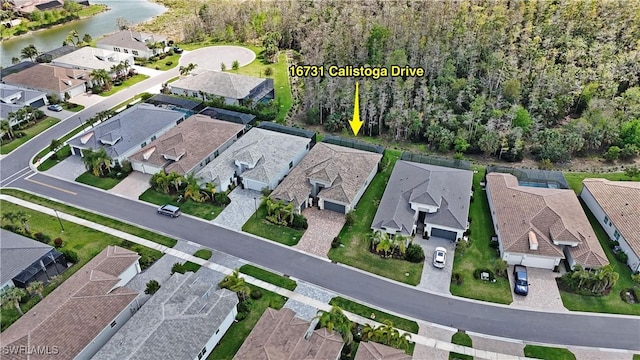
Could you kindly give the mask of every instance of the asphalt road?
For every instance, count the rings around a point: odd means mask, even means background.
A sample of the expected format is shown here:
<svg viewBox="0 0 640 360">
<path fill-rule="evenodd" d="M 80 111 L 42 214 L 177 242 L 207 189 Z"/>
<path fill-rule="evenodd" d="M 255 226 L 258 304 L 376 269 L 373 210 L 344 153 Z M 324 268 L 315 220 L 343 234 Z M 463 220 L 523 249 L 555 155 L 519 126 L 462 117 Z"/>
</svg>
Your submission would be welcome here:
<svg viewBox="0 0 640 360">
<path fill-rule="evenodd" d="M 529 341 L 569 345 L 640 350 L 640 317 L 576 313 L 552 313 L 516 309 L 505 306 L 423 292 L 415 288 L 384 279 L 347 267 L 335 264 L 295 251 L 288 247 L 222 228 L 207 222 L 185 216 L 175 219 L 170 219 L 157 215 L 153 206 L 121 197 L 76 183 L 71 183 L 38 173 L 25 180 L 26 175 L 33 174 L 27 167 L 31 157 L 47 146 L 53 138 L 59 138 L 99 111 L 110 108 L 151 87 L 178 75 L 178 70 L 174 69 L 120 92 L 98 104 L 85 109 L 46 131 L 0 160 L 0 185 L 21 189 L 164 233 L 174 237 L 189 240 L 348 296 L 371 304 L 419 319 L 469 331 Z"/>
</svg>

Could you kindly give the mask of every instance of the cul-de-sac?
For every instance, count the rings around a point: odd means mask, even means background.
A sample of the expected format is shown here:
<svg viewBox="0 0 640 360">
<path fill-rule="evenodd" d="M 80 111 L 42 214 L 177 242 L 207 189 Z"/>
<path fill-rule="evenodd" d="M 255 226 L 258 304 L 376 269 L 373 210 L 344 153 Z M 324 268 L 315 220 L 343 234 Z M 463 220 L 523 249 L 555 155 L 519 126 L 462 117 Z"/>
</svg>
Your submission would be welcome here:
<svg viewBox="0 0 640 360">
<path fill-rule="evenodd" d="M 556 0 L 318 1 L 312 0 L 2 0 L 0 20 L 0 360 L 467 360 L 471 359 L 640 360 L 640 16 L 640 1 Z"/>
</svg>

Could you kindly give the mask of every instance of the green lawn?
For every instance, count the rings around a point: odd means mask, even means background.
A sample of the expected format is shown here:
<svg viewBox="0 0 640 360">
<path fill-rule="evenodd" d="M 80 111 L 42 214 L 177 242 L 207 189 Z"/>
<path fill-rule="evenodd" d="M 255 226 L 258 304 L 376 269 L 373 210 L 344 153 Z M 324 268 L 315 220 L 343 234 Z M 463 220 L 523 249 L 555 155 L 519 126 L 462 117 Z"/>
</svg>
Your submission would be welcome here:
<svg viewBox="0 0 640 360">
<path fill-rule="evenodd" d="M 370 252 L 368 236 L 372 232 L 370 228 L 377 209 L 378 204 L 383 194 L 390 175 L 397 160 L 401 155 L 400 151 L 387 150 L 381 164 L 382 169 L 380 173 L 376 175 L 360 200 L 354 213 L 355 221 L 352 226 L 345 225 L 339 234 L 340 242 L 346 246 L 329 250 L 328 256 L 331 260 L 348 265 L 398 281 L 414 285 L 419 284 L 424 263 L 413 263 L 399 259 L 386 259 Z"/>
<path fill-rule="evenodd" d="M 63 160 L 71 155 L 71 150 L 69 145 L 66 145 L 56 151 L 55 156 L 55 160 L 53 156 L 49 158 L 43 162 L 37 167 L 38 171 L 46 171 L 53 167 Z"/>
<path fill-rule="evenodd" d="M 1 26 L 1 35 L 3 39 L 7 39 L 11 37 L 25 34 L 27 31 L 48 28 L 57 25 L 61 18 L 63 18 L 62 9 L 58 10 L 50 10 L 54 15 L 52 21 L 49 22 L 44 20 L 40 21 L 31 21 L 25 18 L 21 19 L 24 21 L 19 26 L 8 28 Z M 76 20 L 79 18 L 84 18 L 92 16 L 104 11 L 107 9 L 107 5 L 95 4 L 87 7 L 83 7 L 78 13 L 76 18 L 71 18 L 60 23 L 68 23 Z M 81 38 L 84 34 L 80 34 Z"/>
<path fill-rule="evenodd" d="M 286 298 L 274 293 L 249 284 L 251 290 L 260 290 L 263 295 L 261 299 L 257 300 L 253 300 L 253 305 L 250 312 L 246 318 L 238 322 L 234 322 L 207 359 L 210 360 L 231 360 L 241 346 L 264 312 L 269 307 L 276 309 L 281 309 L 286 302 Z"/>
<path fill-rule="evenodd" d="M 480 183 L 486 170 L 482 167 L 474 176 L 473 181 L 474 191 L 473 200 L 470 205 L 470 216 L 471 220 L 470 229 L 470 238 L 471 244 L 463 256 L 456 252 L 454 259 L 453 273 L 460 273 L 463 277 L 463 285 L 458 285 L 452 282 L 449 289 L 453 295 L 480 300 L 504 304 L 510 304 L 512 300 L 510 285 L 507 278 L 497 277 L 496 283 L 475 279 L 473 273 L 475 269 L 493 269 L 495 261 L 499 259 L 497 251 L 489 246 L 491 237 L 494 233 L 492 220 L 485 191 L 481 188 Z"/>
<path fill-rule="evenodd" d="M 586 178 L 603 178 L 614 181 L 640 181 L 640 175 L 633 178 L 628 177 L 623 173 L 590 173 L 568 172 L 563 173 L 563 174 L 569 185 L 575 192 L 579 195 L 582 189 L 582 181 Z"/>
<path fill-rule="evenodd" d="M 524 349 L 524 355 L 527 357 L 540 359 L 553 360 L 574 360 L 576 359 L 575 355 L 568 350 L 569 349 L 561 348 L 550 347 L 531 345 L 526 345 Z"/>
<path fill-rule="evenodd" d="M 304 233 L 304 230 L 298 230 L 285 226 L 273 224 L 265 219 L 266 211 L 264 204 L 261 204 L 257 211 L 257 217 L 255 213 L 243 226 L 242 230 L 249 233 L 274 241 L 290 246 L 296 245 Z"/>
<path fill-rule="evenodd" d="M 90 221 L 146 239 L 168 247 L 173 247 L 178 242 L 174 239 L 152 231 L 143 229 L 134 225 L 129 224 L 107 217 L 66 205 L 60 203 L 18 190 L 12 189 L 0 189 L 0 193 L 8 195 L 53 209 Z"/>
<path fill-rule="evenodd" d="M 179 65 L 180 54 L 175 54 L 168 56 L 163 59 L 159 59 L 154 62 L 147 63 L 142 66 L 144 66 L 153 69 L 164 71 L 171 69 Z M 167 65 L 170 61 L 171 65 Z"/>
<path fill-rule="evenodd" d="M 117 245 L 131 249 L 150 259 L 158 260 L 162 253 L 99 231 L 70 222 L 62 220 L 63 232 L 57 218 L 5 201 L 0 201 L 1 215 L 10 212 L 24 211 L 28 217 L 28 225 L 32 233 L 42 232 L 53 239 L 60 237 L 63 241 L 63 249 L 70 249 L 77 253 L 79 262 L 63 273 L 60 278 L 66 279 L 101 251 L 108 245 Z M 13 306 L 5 306 L 0 309 L 2 331 L 21 316 Z M 34 296 L 29 302 L 22 306 L 22 311 L 26 312 L 37 303 L 38 297 Z M 44 296 L 54 289 L 56 285 L 50 284 L 45 287 Z"/>
<path fill-rule="evenodd" d="M 137 74 L 124 81 L 120 86 L 112 85 L 110 89 L 99 94 L 101 96 L 106 97 L 114 94 L 133 85 L 142 81 L 148 78 L 149 78 L 149 76 L 141 74 Z"/>
<path fill-rule="evenodd" d="M 640 354 L 634 354 L 633 356 L 633 360 L 640 360 Z"/>
<path fill-rule="evenodd" d="M 181 202 L 177 202 L 177 196 L 158 192 L 151 188 L 140 195 L 139 199 L 148 202 L 158 205 L 162 205 L 169 204 L 179 206 L 183 213 L 209 220 L 215 219 L 223 209 L 222 207 L 214 205 L 209 202 L 198 203 L 189 199 L 185 200 L 181 200 Z"/>
<path fill-rule="evenodd" d="M 386 320 L 390 320 L 396 328 L 404 330 L 411 333 L 417 334 L 419 329 L 418 325 L 416 322 L 381 311 L 355 302 L 341 297 L 335 297 L 330 300 L 329 304 L 339 307 L 344 310 L 376 321 L 382 323 Z M 374 319 L 370 316 L 374 314 Z"/>
<path fill-rule="evenodd" d="M 239 272 L 246 274 L 255 278 L 269 283 L 292 291 L 296 288 L 297 284 L 295 281 L 285 277 L 257 267 L 249 264 L 246 264 L 239 268 Z"/>
<path fill-rule="evenodd" d="M 75 181 L 92 186 L 100 188 L 104 190 L 108 190 L 112 188 L 119 183 L 122 179 L 113 178 L 109 177 L 98 177 L 94 175 L 89 170 L 75 179 Z"/>
<path fill-rule="evenodd" d="M 8 154 L 32 138 L 54 125 L 58 123 L 60 120 L 56 118 L 51 117 L 47 117 L 37 122 L 35 125 L 23 130 L 14 130 L 14 134 L 18 132 L 24 132 L 25 136 L 20 138 L 16 138 L 10 142 L 5 144 L 0 145 L 0 154 Z"/>
<path fill-rule="evenodd" d="M 208 249 L 201 249 L 197 251 L 192 255 L 201 259 L 208 260 L 210 259 L 212 255 L 212 251 Z"/>
<path fill-rule="evenodd" d="M 459 331 L 452 335 L 451 343 L 455 344 L 460 345 L 468 347 L 472 347 L 472 340 L 469 335 L 463 332 Z M 452 352 L 448 355 L 450 360 L 456 359 L 465 360 L 473 360 L 473 357 L 468 355 Z"/>
<path fill-rule="evenodd" d="M 71 138 L 80 132 L 86 127 L 83 123 L 81 126 L 79 126 L 61 138 L 59 140 L 63 143 Z M 49 147 L 47 147 L 43 149 L 34 157 L 32 162 L 35 164 L 37 159 L 44 157 L 46 154 L 50 152 Z"/>
<path fill-rule="evenodd" d="M 585 296 L 571 293 L 561 290 L 560 293 L 564 306 L 569 310 L 578 311 L 621 314 L 634 315 L 640 315 L 640 305 L 636 304 L 629 304 L 623 301 L 620 296 L 620 291 L 627 288 L 638 287 L 638 285 L 631 280 L 631 270 L 627 265 L 619 261 L 613 254 L 611 249 L 608 244 L 608 237 L 604 230 L 586 206 L 581 202 L 582 206 L 601 245 L 614 269 L 619 275 L 619 280 L 608 295 L 602 296 Z"/>
<path fill-rule="evenodd" d="M 62 103 L 62 107 L 66 110 L 74 112 L 78 112 L 84 109 L 85 108 L 83 105 L 71 103 Z"/>
</svg>

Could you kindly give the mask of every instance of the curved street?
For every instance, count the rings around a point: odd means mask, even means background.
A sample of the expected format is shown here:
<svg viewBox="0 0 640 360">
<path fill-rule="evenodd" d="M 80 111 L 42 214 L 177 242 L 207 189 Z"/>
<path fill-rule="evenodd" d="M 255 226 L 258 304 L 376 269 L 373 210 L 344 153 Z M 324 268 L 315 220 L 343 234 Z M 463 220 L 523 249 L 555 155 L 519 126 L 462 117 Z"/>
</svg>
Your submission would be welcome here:
<svg viewBox="0 0 640 360">
<path fill-rule="evenodd" d="M 52 138 L 59 138 L 96 113 L 114 106 L 149 88 L 156 86 L 178 75 L 175 68 L 122 91 L 68 118 L 31 140 L 0 160 L 0 186 L 20 189 L 173 236 L 203 245 L 292 276 L 375 306 L 422 320 L 474 332 L 528 341 L 581 346 L 640 350 L 640 317 L 570 312 L 557 313 L 517 309 L 507 306 L 424 292 L 413 287 L 382 278 L 348 267 L 331 263 L 279 244 L 243 233 L 232 231 L 192 217 L 184 216 L 169 221 L 155 213 L 155 206 L 128 199 L 77 183 L 68 182 L 39 173 L 35 174 L 29 167 L 31 157 L 48 146 Z"/>
</svg>

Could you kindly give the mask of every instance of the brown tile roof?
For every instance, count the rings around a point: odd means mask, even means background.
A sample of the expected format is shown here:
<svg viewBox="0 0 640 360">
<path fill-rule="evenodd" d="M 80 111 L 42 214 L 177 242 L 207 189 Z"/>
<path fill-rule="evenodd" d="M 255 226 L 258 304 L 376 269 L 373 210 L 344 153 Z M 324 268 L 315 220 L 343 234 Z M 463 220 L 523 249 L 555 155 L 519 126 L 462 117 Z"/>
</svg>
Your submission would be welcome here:
<svg viewBox="0 0 640 360">
<path fill-rule="evenodd" d="M 30 88 L 41 89 L 58 92 L 63 92 L 87 81 L 90 77 L 90 72 L 83 70 L 69 69 L 46 64 L 38 64 L 19 72 L 5 76 L 2 81 L 9 84 L 24 86 Z"/>
<path fill-rule="evenodd" d="M 243 125 L 215 119 L 204 115 L 197 114 L 190 117 L 130 157 L 130 160 L 160 166 L 168 164 L 165 169 L 167 173 L 174 171 L 184 175 L 217 149 L 244 129 Z M 167 160 L 163 155 L 176 156 L 185 153 L 178 161 Z"/>
<path fill-rule="evenodd" d="M 115 246 L 108 246 L 19 319 L 0 335 L 0 346 L 26 345 L 30 347 L 39 346 L 59 349 L 55 359 L 72 359 L 94 340 L 97 335 L 117 317 L 138 295 L 135 291 L 125 287 L 112 288 L 120 281 L 118 276 L 140 258 L 137 253 Z M 26 354 L 4 354 L 2 360 L 27 359 Z M 31 355 L 28 360 L 37 360 L 51 358 L 51 355 Z"/>
<path fill-rule="evenodd" d="M 510 174 L 500 173 L 489 173 L 487 177 L 487 185 L 495 213 L 494 220 L 500 233 L 500 238 L 504 251 L 515 253 L 520 253 L 543 256 L 564 258 L 562 247 L 554 244 L 553 240 L 577 243 L 580 245 L 568 248 L 572 256 L 578 263 L 586 267 L 599 267 L 609 263 L 591 226 L 574 192 L 570 190 L 528 187 L 519 185 L 516 177 Z M 534 233 L 538 241 L 538 250 L 529 250 L 529 231 Z"/>
<path fill-rule="evenodd" d="M 288 201 L 293 201 L 297 208 L 308 198 L 312 191 L 312 186 L 309 179 L 313 179 L 332 184 L 330 186 L 321 190 L 317 196 L 326 200 L 334 200 L 349 204 L 353 201 L 357 193 L 364 185 L 365 181 L 371 172 L 375 169 L 382 158 L 380 154 L 324 143 L 318 143 L 311 150 L 271 194 L 272 198 Z"/>
<path fill-rule="evenodd" d="M 343 346 L 343 340 L 336 332 L 329 333 L 325 328 L 313 331 L 309 339 L 305 339 L 305 335 L 310 326 L 309 322 L 295 317 L 295 312 L 286 308 L 278 311 L 268 307 L 234 357 L 237 360 L 298 360 L 302 359 L 309 360 L 315 359 L 320 360 L 337 359 Z"/>
<path fill-rule="evenodd" d="M 584 186 L 592 195 L 613 223 L 635 253 L 640 255 L 640 182 L 622 181 L 612 181 L 604 179 L 585 179 L 583 182 Z"/>
<path fill-rule="evenodd" d="M 356 353 L 355 360 L 410 360 L 413 358 L 411 356 L 406 354 L 404 351 L 393 348 L 389 346 L 380 344 L 373 342 L 360 342 Z"/>
</svg>

